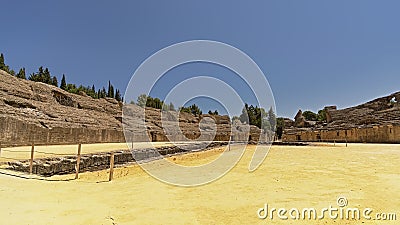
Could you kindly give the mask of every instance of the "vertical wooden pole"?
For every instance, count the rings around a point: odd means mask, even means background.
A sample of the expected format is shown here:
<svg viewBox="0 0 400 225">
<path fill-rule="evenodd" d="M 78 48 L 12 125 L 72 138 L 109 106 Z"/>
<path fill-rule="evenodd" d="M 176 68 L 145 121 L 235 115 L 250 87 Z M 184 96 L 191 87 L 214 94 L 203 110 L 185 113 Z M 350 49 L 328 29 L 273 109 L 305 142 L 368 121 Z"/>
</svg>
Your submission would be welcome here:
<svg viewBox="0 0 400 225">
<path fill-rule="evenodd" d="M 348 146 L 347 137 L 346 139 L 346 148 Z"/>
<path fill-rule="evenodd" d="M 77 159 L 76 164 L 77 162 L 76 166 L 75 170 L 76 169 L 75 179 L 78 179 L 79 173 L 80 164 L 81 152 L 81 144 L 79 144 L 78 147 Z"/>
<path fill-rule="evenodd" d="M 336 144 L 336 140 L 334 140 L 334 147 Z"/>
<path fill-rule="evenodd" d="M 30 171 L 29 169 L 31 175 L 33 172 L 33 165 L 34 151 L 34 144 L 32 143 L 31 151 L 30 160 Z"/>
<path fill-rule="evenodd" d="M 112 151 L 110 158 L 110 168 L 109 181 L 111 181 L 113 177 L 114 165 L 114 154 Z"/>
<path fill-rule="evenodd" d="M 134 134 L 132 134 L 131 145 L 132 150 L 133 150 L 134 144 Z"/>
</svg>

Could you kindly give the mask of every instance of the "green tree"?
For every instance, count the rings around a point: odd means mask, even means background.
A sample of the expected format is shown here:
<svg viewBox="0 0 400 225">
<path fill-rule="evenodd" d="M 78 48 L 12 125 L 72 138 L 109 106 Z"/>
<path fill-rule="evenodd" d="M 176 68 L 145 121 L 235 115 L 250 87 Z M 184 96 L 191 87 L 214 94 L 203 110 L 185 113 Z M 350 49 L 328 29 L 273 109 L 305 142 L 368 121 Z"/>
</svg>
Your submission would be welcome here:
<svg viewBox="0 0 400 225">
<path fill-rule="evenodd" d="M 52 78 L 50 72 L 48 68 L 45 68 L 44 72 L 43 70 L 43 76 L 42 74 L 43 78 L 43 82 L 48 84 L 52 84 Z"/>
<path fill-rule="evenodd" d="M 75 84 L 67 84 L 66 87 L 66 91 L 70 92 L 71 93 L 78 94 L 78 89 L 77 89 Z"/>
<path fill-rule="evenodd" d="M 0 69 L 4 70 L 5 63 L 4 58 L 4 56 L 2 52 L 0 55 Z"/>
<path fill-rule="evenodd" d="M 274 112 L 272 107 L 271 106 L 268 112 L 268 121 L 270 125 L 270 130 L 275 131 L 276 129 L 276 117 L 275 112 Z"/>
<path fill-rule="evenodd" d="M 199 107 L 195 104 L 193 104 L 187 107 L 180 107 L 179 110 L 181 112 L 185 112 L 190 113 L 196 116 L 201 115 L 202 113 L 202 112 Z"/>
<path fill-rule="evenodd" d="M 279 116 L 276 120 L 277 125 L 276 126 L 276 134 L 279 140 L 280 139 L 282 138 L 283 131 L 285 127 L 284 126 L 284 118 L 280 117 Z"/>
<path fill-rule="evenodd" d="M 250 106 L 246 103 L 243 109 L 242 110 L 242 114 L 238 117 L 241 122 L 256 126 L 261 129 L 274 131 L 276 126 L 276 116 L 271 106 L 267 114 L 265 110 L 266 109 L 251 105 Z"/>
<path fill-rule="evenodd" d="M 54 77 L 52 77 L 51 81 L 52 79 L 51 83 L 52 85 L 58 87 L 58 81 L 55 75 Z"/>
<path fill-rule="evenodd" d="M 169 110 L 174 111 L 176 110 L 174 105 L 171 101 L 169 105 Z"/>
<path fill-rule="evenodd" d="M 145 107 L 146 106 L 147 96 L 146 94 L 142 94 L 138 96 L 137 101 L 137 105 L 143 107 Z"/>
<path fill-rule="evenodd" d="M 117 101 L 121 101 L 122 100 L 120 92 L 118 89 L 116 89 L 115 98 Z"/>
<path fill-rule="evenodd" d="M 102 89 L 98 89 L 97 96 L 98 99 L 103 98 L 105 98 L 107 93 L 106 92 L 106 91 L 104 87 Z"/>
<path fill-rule="evenodd" d="M 239 120 L 243 123 L 250 124 L 248 112 L 249 110 L 248 104 L 246 102 L 245 105 L 243 109 L 242 110 L 242 114 L 239 116 Z"/>
<path fill-rule="evenodd" d="M 305 119 L 311 121 L 317 121 L 317 119 L 318 115 L 315 113 L 311 111 L 304 111 L 303 114 L 302 114 Z"/>
<path fill-rule="evenodd" d="M 23 79 L 26 79 L 26 75 L 25 68 L 21 68 L 17 74 L 16 77 Z"/>
<path fill-rule="evenodd" d="M 107 97 L 114 98 L 115 97 L 114 94 L 114 88 L 112 84 L 111 85 L 111 81 L 109 81 L 108 86 Z"/>
<path fill-rule="evenodd" d="M 57 80 L 55 77 L 52 77 L 48 68 L 43 69 L 43 66 L 39 67 L 39 68 L 37 73 L 32 73 L 29 77 L 28 79 L 32 81 L 45 83 L 47 84 L 54 85 L 54 81 Z"/>
<path fill-rule="evenodd" d="M 210 109 L 208 112 L 209 115 L 218 115 L 219 114 L 217 110 L 216 109 L 213 113 Z"/>
<path fill-rule="evenodd" d="M 67 85 L 66 82 L 65 74 L 63 74 L 60 86 L 61 89 L 66 90 Z"/>
<path fill-rule="evenodd" d="M 317 120 L 322 122 L 326 122 L 327 120 L 326 115 L 326 111 L 323 109 L 318 111 Z"/>
<path fill-rule="evenodd" d="M 5 59 L 3 53 L 1 53 L 0 56 L 0 69 L 12 75 L 16 74 L 15 73 L 12 69 L 11 72 L 9 66 L 5 64 Z"/>
</svg>

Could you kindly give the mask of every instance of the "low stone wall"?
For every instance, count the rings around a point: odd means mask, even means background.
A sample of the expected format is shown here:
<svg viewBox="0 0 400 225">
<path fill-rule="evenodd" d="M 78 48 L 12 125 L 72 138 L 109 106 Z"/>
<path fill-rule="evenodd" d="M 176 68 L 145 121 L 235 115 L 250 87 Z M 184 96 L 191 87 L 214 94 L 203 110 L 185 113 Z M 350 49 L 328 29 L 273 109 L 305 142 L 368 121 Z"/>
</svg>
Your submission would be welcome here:
<svg viewBox="0 0 400 225">
<path fill-rule="evenodd" d="M 34 143 L 37 145 L 51 145 L 70 144 L 83 143 L 81 144 L 90 143 L 102 143 L 121 142 L 125 142 L 125 138 L 122 130 L 101 129 L 79 128 L 66 128 L 56 127 L 49 129 L 50 128 L 40 127 L 35 124 L 31 124 L 9 117 L 0 117 L 0 142 L 2 147 L 8 147 L 28 145 Z"/>
<path fill-rule="evenodd" d="M 198 143 L 179 146 L 166 146 L 153 149 L 145 149 L 130 151 L 114 151 L 114 164 L 119 165 L 137 161 L 150 160 L 154 160 L 160 158 L 160 155 L 171 155 L 179 153 L 187 153 L 195 151 L 214 148 L 227 145 L 229 142 L 213 142 L 209 144 L 200 142 Z M 42 176 L 50 176 L 60 174 L 68 174 L 75 173 L 76 169 L 75 169 L 77 162 L 76 156 L 68 156 L 64 157 L 57 157 L 37 159 L 33 160 L 33 173 Z M 110 151 L 103 153 L 97 153 L 81 155 L 79 167 L 79 171 L 94 171 L 109 168 L 111 155 Z M 8 169 L 28 173 L 30 169 L 30 160 L 21 160 L 23 161 L 8 162 Z"/>
</svg>

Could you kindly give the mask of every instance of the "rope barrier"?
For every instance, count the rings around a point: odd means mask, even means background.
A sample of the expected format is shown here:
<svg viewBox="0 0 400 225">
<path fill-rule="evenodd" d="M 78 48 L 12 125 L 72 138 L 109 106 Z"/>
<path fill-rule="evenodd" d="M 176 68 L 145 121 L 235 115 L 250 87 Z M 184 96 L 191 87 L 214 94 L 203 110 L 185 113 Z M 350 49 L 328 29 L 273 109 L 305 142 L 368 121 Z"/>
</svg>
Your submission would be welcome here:
<svg viewBox="0 0 400 225">
<path fill-rule="evenodd" d="M 53 155 L 67 156 L 71 155 L 75 155 L 75 153 L 57 153 L 51 152 L 37 151 L 33 151 L 36 153 L 46 154 Z M 32 151 L 26 150 L 9 150 L 3 149 L 0 151 L 4 152 L 17 153 L 29 153 Z"/>
<path fill-rule="evenodd" d="M 0 151 L 5 152 L 16 152 L 14 153 L 21 152 L 25 152 L 30 153 L 30 151 L 26 150 L 9 150 L 3 149 Z"/>
<path fill-rule="evenodd" d="M 44 154 L 53 155 L 68 156 L 77 155 L 74 153 L 68 153 L 70 154 L 66 153 L 61 153 L 47 152 L 39 151 L 35 151 L 35 153 L 39 153 Z"/>
</svg>

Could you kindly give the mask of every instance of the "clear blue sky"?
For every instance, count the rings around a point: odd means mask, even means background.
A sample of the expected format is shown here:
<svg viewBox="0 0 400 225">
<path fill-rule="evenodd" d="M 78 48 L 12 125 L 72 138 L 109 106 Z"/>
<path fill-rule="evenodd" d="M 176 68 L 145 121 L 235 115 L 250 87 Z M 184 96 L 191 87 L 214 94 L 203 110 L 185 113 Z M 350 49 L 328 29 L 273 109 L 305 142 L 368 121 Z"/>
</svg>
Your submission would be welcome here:
<svg viewBox="0 0 400 225">
<path fill-rule="evenodd" d="M 0 49 L 5 55 L 7 64 L 15 70 L 25 66 L 29 74 L 42 65 L 49 68 L 51 73 L 59 78 L 64 73 L 67 77 L 67 82 L 98 86 L 107 86 L 107 82 L 110 78 L 115 86 L 123 91 L 136 68 L 149 56 L 164 47 L 182 41 L 197 39 L 206 39 L 224 42 L 240 49 L 252 57 L 266 75 L 275 96 L 278 115 L 292 117 L 299 109 L 316 111 L 324 106 L 333 104 L 341 108 L 353 105 L 400 90 L 400 1 L 394 0 L 377 1 L 361 0 L 346 0 L 324 1 L 316 0 L 288 1 L 229 1 L 41 1 L 31 1 L 7 0 L 0 3 L 2 10 L 0 17 L 1 24 Z"/>
</svg>

